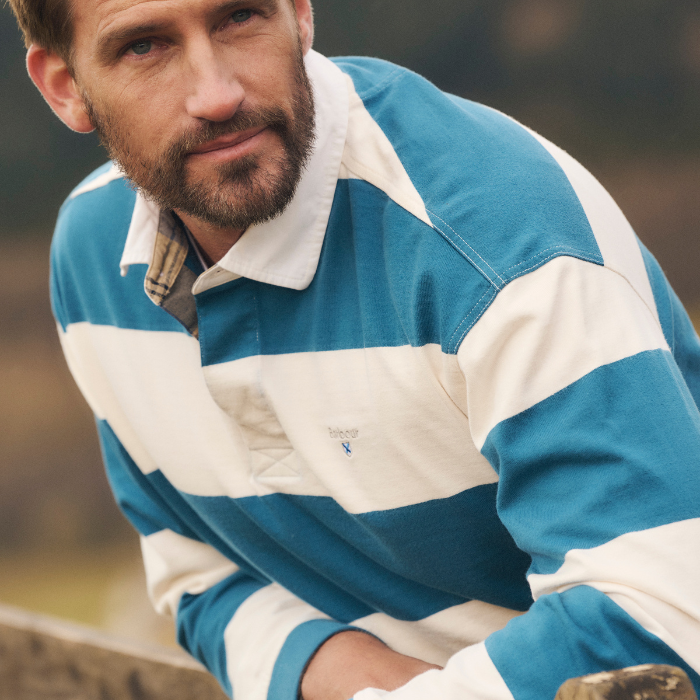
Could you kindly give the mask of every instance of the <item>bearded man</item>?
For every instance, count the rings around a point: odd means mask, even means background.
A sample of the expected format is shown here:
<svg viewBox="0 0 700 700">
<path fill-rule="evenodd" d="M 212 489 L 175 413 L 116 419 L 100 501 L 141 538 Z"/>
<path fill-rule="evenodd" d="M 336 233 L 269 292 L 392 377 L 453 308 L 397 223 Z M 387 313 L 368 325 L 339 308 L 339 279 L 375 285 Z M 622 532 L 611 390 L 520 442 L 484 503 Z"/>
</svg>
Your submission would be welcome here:
<svg viewBox="0 0 700 700">
<path fill-rule="evenodd" d="M 98 130 L 113 160 L 75 188 L 60 213 L 52 251 L 52 300 L 68 364 L 97 418 L 107 471 L 118 503 L 140 533 L 149 589 L 157 611 L 175 617 L 179 642 L 215 674 L 226 691 L 241 700 L 450 700 L 544 700 L 568 677 L 649 662 L 678 664 L 700 685 L 700 343 L 678 299 L 611 199 L 591 175 L 559 149 L 501 114 L 442 92 L 415 74 L 382 61 L 359 58 L 329 60 L 311 51 L 313 28 L 310 0 L 10 0 L 27 39 L 29 74 L 58 116 L 74 131 Z"/>
</svg>

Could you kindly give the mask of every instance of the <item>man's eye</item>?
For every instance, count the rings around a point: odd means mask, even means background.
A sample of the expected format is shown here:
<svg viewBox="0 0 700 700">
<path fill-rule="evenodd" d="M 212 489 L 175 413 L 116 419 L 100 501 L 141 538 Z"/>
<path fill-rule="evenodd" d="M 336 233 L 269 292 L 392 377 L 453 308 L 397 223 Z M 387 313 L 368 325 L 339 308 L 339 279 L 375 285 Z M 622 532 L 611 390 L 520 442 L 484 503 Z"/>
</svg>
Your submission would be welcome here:
<svg viewBox="0 0 700 700">
<path fill-rule="evenodd" d="M 241 9 L 243 10 L 238 10 L 232 13 L 231 18 L 232 23 L 242 23 L 246 21 L 252 17 L 254 11 L 246 9 Z"/>
<path fill-rule="evenodd" d="M 127 48 L 127 53 L 132 53 L 138 55 L 144 55 L 150 52 L 153 46 L 152 42 L 148 40 L 140 40 L 130 45 L 128 49 Z"/>
</svg>

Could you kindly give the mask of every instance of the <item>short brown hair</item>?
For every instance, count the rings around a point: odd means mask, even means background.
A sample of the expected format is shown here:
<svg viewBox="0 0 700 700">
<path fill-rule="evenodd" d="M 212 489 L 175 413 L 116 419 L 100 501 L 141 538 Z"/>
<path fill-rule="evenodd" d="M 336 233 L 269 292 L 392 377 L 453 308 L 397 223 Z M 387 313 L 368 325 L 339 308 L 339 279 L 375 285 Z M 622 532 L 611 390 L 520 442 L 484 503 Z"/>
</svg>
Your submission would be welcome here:
<svg viewBox="0 0 700 700">
<path fill-rule="evenodd" d="M 68 63 L 71 55 L 72 31 L 72 9 L 70 0 L 8 0 L 24 36 L 25 45 L 37 44 L 48 51 L 56 53 Z"/>
</svg>

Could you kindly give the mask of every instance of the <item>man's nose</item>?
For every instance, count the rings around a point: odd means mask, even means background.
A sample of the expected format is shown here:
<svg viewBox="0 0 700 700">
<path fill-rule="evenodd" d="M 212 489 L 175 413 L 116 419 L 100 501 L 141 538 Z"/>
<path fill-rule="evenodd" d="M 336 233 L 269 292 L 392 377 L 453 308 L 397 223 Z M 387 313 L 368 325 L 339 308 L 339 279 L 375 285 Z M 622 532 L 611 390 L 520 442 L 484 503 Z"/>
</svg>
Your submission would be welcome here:
<svg viewBox="0 0 700 700">
<path fill-rule="evenodd" d="M 218 54 L 211 45 L 204 45 L 200 44 L 191 51 L 190 68 L 191 89 L 186 100 L 186 110 L 191 117 L 217 122 L 229 120 L 236 112 L 245 97 L 245 91 L 226 62 L 224 56 Z"/>
</svg>

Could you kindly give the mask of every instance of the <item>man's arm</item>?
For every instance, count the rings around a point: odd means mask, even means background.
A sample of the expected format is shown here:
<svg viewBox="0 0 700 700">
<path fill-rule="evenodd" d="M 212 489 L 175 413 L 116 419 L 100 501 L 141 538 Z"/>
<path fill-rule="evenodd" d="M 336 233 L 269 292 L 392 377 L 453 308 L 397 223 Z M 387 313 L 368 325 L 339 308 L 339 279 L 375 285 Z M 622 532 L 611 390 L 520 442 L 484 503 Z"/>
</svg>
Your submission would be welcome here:
<svg viewBox="0 0 700 700">
<path fill-rule="evenodd" d="M 224 556 L 201 537 L 202 523 L 197 521 L 180 495 L 171 487 L 154 488 L 154 481 L 142 474 L 106 421 L 97 421 L 108 477 L 119 506 L 140 534 L 149 594 L 158 612 L 174 616 L 179 643 L 212 672 L 229 695 L 254 700 L 296 700 L 302 671 L 317 648 L 333 635 L 353 628 L 332 620 L 254 570 L 243 560 L 234 562 L 235 556 Z M 216 541 L 215 533 L 208 533 L 207 540 Z"/>
<path fill-rule="evenodd" d="M 535 601 L 530 610 L 484 641 L 454 655 L 443 670 L 419 675 L 394 692 L 366 689 L 355 694 L 355 700 L 452 700 L 539 700 L 553 696 L 566 678 L 647 663 L 679 665 L 700 686 L 700 606 L 697 592 L 700 588 L 700 414 L 670 348 L 698 357 L 698 337 L 686 338 L 695 348 L 678 348 L 672 335 L 666 338 L 655 312 L 624 277 L 606 267 L 562 256 L 508 285 L 466 338 L 457 354 L 467 387 L 471 437 L 499 474 L 498 513 L 519 547 L 533 558 L 528 577 Z"/>
<path fill-rule="evenodd" d="M 346 700 L 365 688 L 377 688 L 388 691 L 396 690 L 418 675 L 439 667 L 414 658 L 400 654 L 392 650 L 375 637 L 359 631 L 348 631 L 337 634 L 324 643 L 313 657 L 303 677 L 301 687 L 302 700 Z"/>
<path fill-rule="evenodd" d="M 394 690 L 421 673 L 438 667 L 393 651 L 373 636 L 334 622 L 280 587 L 249 573 L 213 548 L 200 540 L 187 524 L 187 507 L 173 490 L 171 503 L 154 491 L 105 421 L 97 421 L 108 477 L 118 504 L 140 534 L 149 594 L 157 611 L 174 618 L 179 643 L 215 675 L 224 689 L 235 697 L 294 697 L 293 691 L 269 694 L 269 685 L 283 686 L 286 682 L 295 686 L 308 654 L 321 644 L 308 665 L 301 688 L 302 700 L 346 700 L 367 687 Z M 286 660 L 278 658 L 287 638 L 305 623 L 311 628 L 315 622 L 319 627 L 296 640 L 300 653 L 289 647 Z"/>
</svg>

